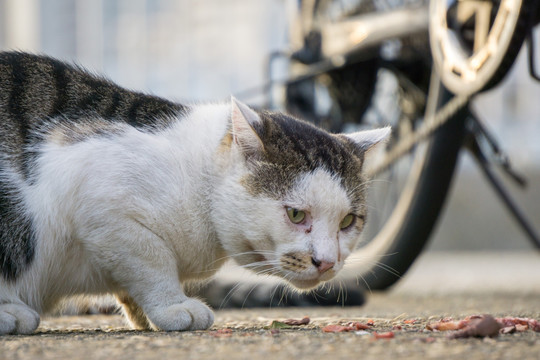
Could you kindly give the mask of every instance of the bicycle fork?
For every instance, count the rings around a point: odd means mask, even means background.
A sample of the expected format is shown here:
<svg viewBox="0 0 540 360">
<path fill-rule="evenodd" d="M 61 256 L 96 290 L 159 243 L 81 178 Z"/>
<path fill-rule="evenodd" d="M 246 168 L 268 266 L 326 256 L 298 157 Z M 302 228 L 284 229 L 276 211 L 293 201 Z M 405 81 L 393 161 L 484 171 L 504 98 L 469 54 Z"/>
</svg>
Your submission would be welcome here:
<svg viewBox="0 0 540 360">
<path fill-rule="evenodd" d="M 473 156 L 488 181 L 498 196 L 522 229 L 527 235 L 535 247 L 540 248 L 540 238 L 524 214 L 510 195 L 502 182 L 493 170 L 496 165 L 517 184 L 522 188 L 527 186 L 526 179 L 521 175 L 512 169 L 509 159 L 501 150 L 494 138 L 470 108 L 468 118 L 470 119 L 468 131 L 465 140 L 465 146 Z"/>
</svg>

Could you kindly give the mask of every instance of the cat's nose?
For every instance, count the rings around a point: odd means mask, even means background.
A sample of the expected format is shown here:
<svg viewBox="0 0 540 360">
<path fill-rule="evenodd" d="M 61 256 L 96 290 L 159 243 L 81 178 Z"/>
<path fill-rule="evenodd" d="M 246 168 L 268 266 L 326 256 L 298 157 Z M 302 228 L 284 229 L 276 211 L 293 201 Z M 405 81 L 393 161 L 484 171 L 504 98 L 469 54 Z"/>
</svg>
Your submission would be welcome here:
<svg viewBox="0 0 540 360">
<path fill-rule="evenodd" d="M 313 265 L 317 268 L 320 273 L 323 273 L 327 271 L 332 268 L 335 264 L 334 262 L 330 262 L 324 261 L 319 260 L 313 257 L 311 259 Z"/>
</svg>

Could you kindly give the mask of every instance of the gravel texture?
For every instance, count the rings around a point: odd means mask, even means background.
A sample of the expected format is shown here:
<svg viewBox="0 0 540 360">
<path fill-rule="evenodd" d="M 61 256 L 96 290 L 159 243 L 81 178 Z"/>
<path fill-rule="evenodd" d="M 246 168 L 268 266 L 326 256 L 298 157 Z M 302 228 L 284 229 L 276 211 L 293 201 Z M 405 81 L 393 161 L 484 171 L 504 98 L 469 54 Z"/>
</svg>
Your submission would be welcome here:
<svg viewBox="0 0 540 360">
<path fill-rule="evenodd" d="M 0 359 L 97 359 L 104 358 L 127 359 L 173 358 L 192 359 L 258 359 L 269 357 L 280 359 L 287 358 L 303 359 L 314 358 L 348 359 L 363 358 L 432 358 L 441 359 L 456 358 L 479 359 L 537 359 L 540 352 L 540 333 L 531 331 L 501 335 L 495 338 L 448 339 L 448 332 L 433 332 L 426 329 L 426 323 L 450 316 L 458 320 L 468 315 L 489 313 L 495 316 L 516 316 L 540 319 L 540 294 L 481 293 L 452 295 L 415 295 L 389 292 L 385 294 L 370 294 L 365 307 L 326 307 L 220 310 L 216 311 L 216 323 L 210 330 L 190 332 L 142 332 L 129 330 L 120 315 L 96 315 L 44 318 L 37 332 L 30 336 L 0 336 Z M 326 333 L 321 330 L 323 326 L 331 324 L 346 324 L 352 321 L 367 323 L 372 319 L 373 325 L 367 330 L 338 333 Z M 293 318 L 299 319 L 308 315 L 312 321 L 307 325 L 297 326 L 288 329 L 270 329 L 272 321 Z M 393 339 L 376 339 L 373 332 L 382 333 L 393 331 Z"/>
</svg>

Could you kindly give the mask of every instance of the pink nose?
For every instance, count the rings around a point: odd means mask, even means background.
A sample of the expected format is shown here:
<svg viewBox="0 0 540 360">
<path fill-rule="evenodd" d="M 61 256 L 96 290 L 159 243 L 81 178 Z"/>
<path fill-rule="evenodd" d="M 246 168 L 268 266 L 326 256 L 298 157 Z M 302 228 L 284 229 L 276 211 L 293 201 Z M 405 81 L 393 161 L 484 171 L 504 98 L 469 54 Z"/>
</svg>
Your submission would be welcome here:
<svg viewBox="0 0 540 360">
<path fill-rule="evenodd" d="M 321 261 L 317 259 L 312 257 L 312 264 L 317 268 L 320 273 L 323 273 L 327 271 L 332 268 L 335 264 L 334 262 Z"/>
</svg>

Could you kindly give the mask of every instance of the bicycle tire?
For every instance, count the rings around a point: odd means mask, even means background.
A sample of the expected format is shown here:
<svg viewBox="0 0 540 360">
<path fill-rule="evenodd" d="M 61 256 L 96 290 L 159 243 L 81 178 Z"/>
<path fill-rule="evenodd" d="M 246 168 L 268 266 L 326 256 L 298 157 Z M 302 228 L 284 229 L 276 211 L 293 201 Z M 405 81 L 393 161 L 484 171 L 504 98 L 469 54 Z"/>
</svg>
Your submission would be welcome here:
<svg viewBox="0 0 540 360">
<path fill-rule="evenodd" d="M 355 269 L 349 269 L 347 273 L 363 280 L 361 284 L 371 290 L 384 290 L 395 284 L 406 272 L 427 244 L 441 212 L 447 195 L 450 188 L 458 157 L 465 133 L 466 108 L 458 112 L 442 127 L 436 131 L 432 138 L 426 146 L 425 157 L 418 159 L 422 162 L 418 172 L 409 176 L 409 187 L 403 190 L 402 203 L 397 204 L 391 219 L 364 250 L 360 249 L 351 256 L 366 264 Z M 446 89 L 437 99 L 438 107 L 448 99 L 450 94 Z"/>
<path fill-rule="evenodd" d="M 385 222 L 376 236 L 368 242 L 366 246 L 359 248 L 351 257 L 351 262 L 340 277 L 335 281 L 336 285 L 343 281 L 348 288 L 358 287 L 357 283 L 372 290 L 382 290 L 391 286 L 403 276 L 428 242 L 433 229 L 437 221 L 448 192 L 465 131 L 463 112 L 459 112 L 455 117 L 437 131 L 426 145 L 425 151 L 415 158 L 419 164 L 418 171 L 408 176 L 408 187 L 400 197 L 395 207 L 391 212 L 391 219 Z M 358 88 L 362 83 L 355 82 L 350 76 L 344 77 L 333 76 L 328 88 L 335 106 L 340 109 L 338 124 L 332 121 L 330 130 L 336 131 L 336 127 L 343 126 L 351 109 L 341 98 L 347 92 L 353 93 L 359 101 L 370 99 L 374 87 L 368 85 L 370 96 L 357 96 Z M 293 92 L 287 91 L 287 108 L 298 108 L 302 105 L 309 108 L 315 105 L 313 101 L 297 103 L 298 98 L 290 96 Z M 437 94 L 437 105 L 439 106 L 451 95 L 446 91 Z M 415 85 L 425 91 L 435 83 L 423 82 Z M 354 112 L 352 117 L 360 121 L 359 112 Z M 351 64 L 351 68 L 362 67 L 358 64 Z M 368 214 L 368 227 L 370 222 Z M 320 125 L 325 125 L 316 121 Z"/>
</svg>

